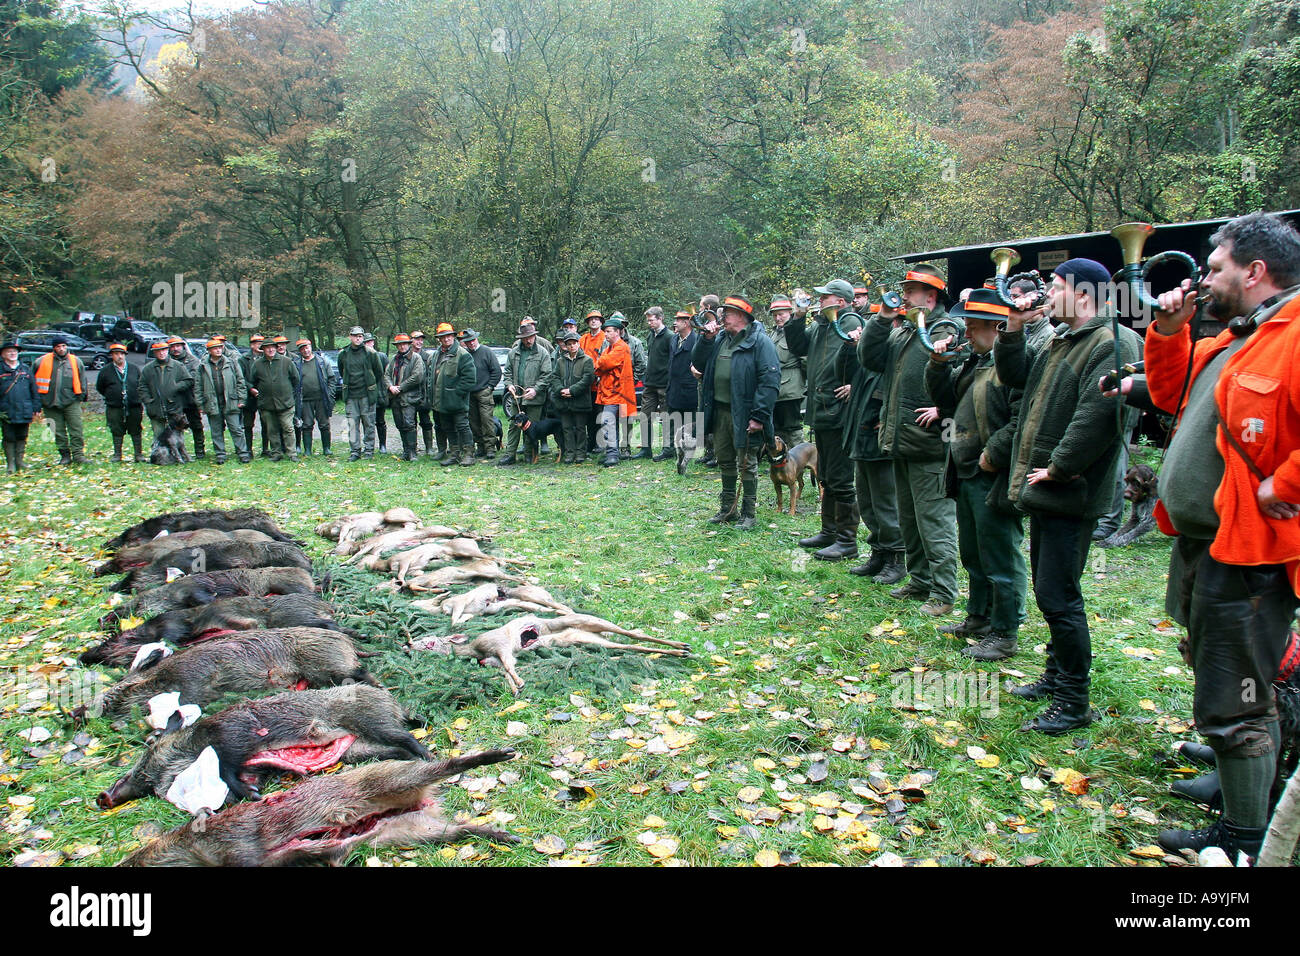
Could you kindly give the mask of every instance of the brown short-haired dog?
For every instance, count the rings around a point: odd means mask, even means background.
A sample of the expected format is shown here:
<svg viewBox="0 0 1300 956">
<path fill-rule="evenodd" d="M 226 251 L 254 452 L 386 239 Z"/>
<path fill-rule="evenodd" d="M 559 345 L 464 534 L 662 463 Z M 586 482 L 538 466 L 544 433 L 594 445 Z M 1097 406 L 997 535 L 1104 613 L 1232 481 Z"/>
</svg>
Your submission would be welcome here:
<svg viewBox="0 0 1300 956">
<path fill-rule="evenodd" d="M 776 493 L 778 511 L 782 511 L 782 486 L 790 488 L 790 500 L 789 515 L 794 516 L 798 500 L 803 491 L 805 470 L 810 471 L 820 499 L 821 485 L 818 476 L 818 457 L 815 445 L 808 442 L 797 443 L 793 448 L 787 448 L 781 436 L 775 436 L 770 444 L 763 449 L 768 455 L 771 477 Z"/>
</svg>

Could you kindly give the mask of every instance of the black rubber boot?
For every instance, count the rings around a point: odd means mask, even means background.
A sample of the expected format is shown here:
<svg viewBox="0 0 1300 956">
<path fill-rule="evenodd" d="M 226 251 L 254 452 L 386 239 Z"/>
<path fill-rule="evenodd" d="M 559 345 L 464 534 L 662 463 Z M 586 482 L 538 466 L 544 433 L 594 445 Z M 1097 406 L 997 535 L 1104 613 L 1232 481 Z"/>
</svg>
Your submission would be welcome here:
<svg viewBox="0 0 1300 956">
<path fill-rule="evenodd" d="M 309 435 L 304 435 L 301 445 L 301 451 L 303 456 L 310 456 L 312 453 L 312 437 Z"/>
<path fill-rule="evenodd" d="M 650 446 L 642 446 L 636 454 L 631 455 L 631 459 L 635 460 L 642 459 L 652 459 L 652 451 Z"/>
<path fill-rule="evenodd" d="M 6 463 L 6 472 L 11 474 L 17 471 L 15 443 L 7 440 L 3 442 L 3 447 Z"/>
<path fill-rule="evenodd" d="M 838 561 L 856 558 L 859 554 L 856 542 L 859 519 L 856 502 L 836 502 L 836 538 L 832 544 L 815 552 L 813 556 L 818 560 Z"/>
<path fill-rule="evenodd" d="M 1226 820 L 1221 820 L 1210 826 L 1197 830 L 1165 829 L 1158 834 L 1157 841 L 1162 848 L 1172 853 L 1187 849 L 1198 853 L 1210 846 L 1219 846 L 1229 858 L 1235 865 L 1239 853 L 1245 853 L 1252 861 L 1258 856 L 1266 831 L 1266 827 L 1245 828 L 1237 826 Z"/>
<path fill-rule="evenodd" d="M 24 470 L 24 456 L 26 440 L 15 442 L 15 457 L 16 471 L 20 472 Z"/>
<path fill-rule="evenodd" d="M 722 489 L 720 493 L 720 504 L 719 511 L 713 516 L 708 519 L 708 523 L 713 524 L 732 523 L 737 521 L 736 498 L 737 481 L 736 476 L 722 475 Z"/>
<path fill-rule="evenodd" d="M 1178 780 L 1171 784 L 1170 789 L 1171 794 L 1198 804 L 1203 804 L 1209 806 L 1213 809 L 1221 805 L 1221 792 L 1219 776 L 1216 770 L 1188 780 Z"/>
<path fill-rule="evenodd" d="M 434 447 L 433 427 L 431 426 L 421 426 L 421 433 L 423 438 L 426 456 L 435 457 Z M 440 443 L 438 447 L 438 457 L 441 461 L 447 455 L 447 448 Z"/>
<path fill-rule="evenodd" d="M 660 462 L 674 458 L 675 453 L 671 448 L 664 446 L 659 453 L 653 456 L 652 461 L 656 462 Z"/>
<path fill-rule="evenodd" d="M 741 530 L 752 530 L 756 525 L 756 506 L 757 480 L 746 477 L 741 481 L 742 499 L 740 515 L 740 519 L 737 523 L 737 528 Z"/>
<path fill-rule="evenodd" d="M 1211 767 L 1217 767 L 1217 759 L 1212 748 L 1207 745 L 1191 741 L 1182 741 L 1176 748 L 1178 752 L 1189 760 Z"/>
<path fill-rule="evenodd" d="M 123 437 L 113 437 L 113 452 L 112 461 L 116 463 L 121 463 L 122 459 L 122 455 Z"/>
<path fill-rule="evenodd" d="M 822 548 L 834 543 L 836 539 L 835 503 L 827 497 L 823 497 L 821 504 L 821 531 L 816 535 L 806 538 L 800 539 L 798 543 L 800 547 L 816 549 Z"/>
</svg>

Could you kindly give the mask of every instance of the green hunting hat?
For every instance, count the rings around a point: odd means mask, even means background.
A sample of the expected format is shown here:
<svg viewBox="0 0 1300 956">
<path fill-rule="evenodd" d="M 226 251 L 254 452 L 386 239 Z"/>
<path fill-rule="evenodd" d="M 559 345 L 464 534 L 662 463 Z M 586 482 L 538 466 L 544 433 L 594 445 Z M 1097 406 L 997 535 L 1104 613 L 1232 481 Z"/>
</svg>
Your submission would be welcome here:
<svg viewBox="0 0 1300 956">
<path fill-rule="evenodd" d="M 815 288 L 814 291 L 820 295 L 837 295 L 850 302 L 854 299 L 854 290 L 852 285 L 847 281 L 840 279 L 833 279 L 827 282 L 825 286 Z"/>
</svg>

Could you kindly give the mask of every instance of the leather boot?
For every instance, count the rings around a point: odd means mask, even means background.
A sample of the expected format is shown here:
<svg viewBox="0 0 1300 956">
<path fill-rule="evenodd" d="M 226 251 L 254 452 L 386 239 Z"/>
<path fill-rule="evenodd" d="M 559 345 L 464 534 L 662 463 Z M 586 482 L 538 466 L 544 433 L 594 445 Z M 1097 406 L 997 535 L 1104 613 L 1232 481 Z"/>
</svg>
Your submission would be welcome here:
<svg viewBox="0 0 1300 956">
<path fill-rule="evenodd" d="M 718 512 L 708 519 L 708 523 L 714 524 L 729 523 L 737 521 L 736 504 L 736 493 L 737 481 L 735 476 L 722 475 L 722 490 L 720 494 L 720 507 Z"/>
<path fill-rule="evenodd" d="M 904 552 L 898 551 L 887 552 L 886 562 L 882 570 L 872 578 L 875 582 L 885 585 L 894 585 L 901 581 L 907 574 L 904 557 Z"/>
<path fill-rule="evenodd" d="M 112 459 L 113 462 L 120 463 L 122 460 L 122 451 L 123 439 L 120 435 L 113 438 L 113 445 L 114 449 Z"/>
<path fill-rule="evenodd" d="M 664 446 L 659 453 L 653 456 L 652 461 L 657 462 L 661 462 L 674 457 L 675 453 L 671 448 Z"/>
<path fill-rule="evenodd" d="M 740 518 L 736 526 L 741 530 L 752 530 L 756 524 L 756 508 L 757 480 L 746 477 L 741 482 L 742 498 Z"/>
<path fill-rule="evenodd" d="M 1056 736 L 1088 726 L 1092 721 L 1092 712 L 1085 700 L 1082 704 L 1055 699 L 1042 713 L 1022 725 L 1021 730 L 1039 732 L 1052 736 Z"/>
<path fill-rule="evenodd" d="M 458 465 L 461 459 L 461 446 L 449 443 L 447 451 L 443 458 L 438 463 L 443 467 Z"/>
<path fill-rule="evenodd" d="M 1052 697 L 1055 692 L 1055 681 L 1046 675 L 1027 685 L 1014 686 L 1010 688 L 1010 693 L 1022 699 L 1032 701 Z"/>
<path fill-rule="evenodd" d="M 631 459 L 635 460 L 642 459 L 652 459 L 652 451 L 650 446 L 641 446 L 637 454 L 631 455 Z"/>
<path fill-rule="evenodd" d="M 836 538 L 832 544 L 815 552 L 814 558 L 827 561 L 837 561 L 855 558 L 859 555 L 856 542 L 859 519 L 856 501 L 848 502 L 836 502 Z"/>
<path fill-rule="evenodd" d="M 828 496 L 824 496 L 821 502 L 821 531 L 816 535 L 806 538 L 800 539 L 798 543 L 800 547 L 816 549 L 828 546 L 834 542 L 836 538 L 835 531 L 836 527 L 834 510 L 835 504 Z"/>
<path fill-rule="evenodd" d="M 850 569 L 850 573 L 859 576 L 873 577 L 882 571 L 886 562 L 887 552 L 873 548 L 868 559 L 865 563 Z"/>
<path fill-rule="evenodd" d="M 994 632 L 988 632 L 978 644 L 963 648 L 959 653 L 976 660 L 1001 660 L 1015 655 L 1018 650 L 1017 636 Z"/>
<path fill-rule="evenodd" d="M 472 466 L 476 464 L 476 458 L 472 444 L 466 444 L 460 447 L 462 454 L 459 463 L 462 466 Z"/>
<path fill-rule="evenodd" d="M 7 473 L 11 474 L 16 472 L 17 468 L 16 462 L 15 443 L 6 439 L 3 443 L 3 448 L 5 456 Z"/>
<path fill-rule="evenodd" d="M 1157 843 L 1172 854 L 1187 848 L 1198 853 L 1210 846 L 1217 846 L 1224 850 L 1231 861 L 1235 864 L 1239 853 L 1244 853 L 1253 860 L 1259 853 L 1266 831 L 1265 827 L 1250 828 L 1237 826 L 1224 818 L 1210 826 L 1199 830 L 1166 829 L 1157 835 Z"/>
</svg>

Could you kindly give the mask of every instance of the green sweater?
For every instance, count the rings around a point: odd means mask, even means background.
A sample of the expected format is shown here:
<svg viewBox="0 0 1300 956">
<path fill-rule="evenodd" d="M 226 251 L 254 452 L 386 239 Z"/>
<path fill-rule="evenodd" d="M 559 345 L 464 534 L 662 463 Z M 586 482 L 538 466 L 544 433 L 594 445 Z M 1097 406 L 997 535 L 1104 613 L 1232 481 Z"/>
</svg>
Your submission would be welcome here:
<svg viewBox="0 0 1300 956">
<path fill-rule="evenodd" d="M 295 396 L 298 386 L 299 376 L 296 368 L 288 356 L 276 355 L 269 360 L 265 355 L 255 360 L 252 366 L 250 387 L 258 389 L 259 408 L 268 411 L 282 411 L 294 409 L 296 405 Z"/>
</svg>

